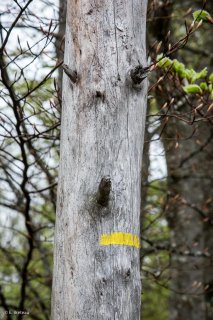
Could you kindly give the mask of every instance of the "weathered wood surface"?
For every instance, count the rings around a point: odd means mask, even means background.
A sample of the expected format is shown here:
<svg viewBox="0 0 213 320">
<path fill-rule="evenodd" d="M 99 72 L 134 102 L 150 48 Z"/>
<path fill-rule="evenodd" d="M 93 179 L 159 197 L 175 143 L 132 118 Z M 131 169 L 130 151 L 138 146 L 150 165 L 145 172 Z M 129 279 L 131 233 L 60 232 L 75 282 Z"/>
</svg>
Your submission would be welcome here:
<svg viewBox="0 0 213 320">
<path fill-rule="evenodd" d="M 100 320 L 105 319 L 134 320 L 139 319 L 141 294 L 139 259 L 139 250 L 133 246 L 118 245 L 102 246 L 99 243 L 101 235 L 116 232 L 122 232 L 139 236 L 140 197 L 142 149 L 145 118 L 147 83 L 145 79 L 138 85 L 132 84 L 131 70 L 139 65 L 146 65 L 145 40 L 146 0 L 100 0 L 95 2 L 86 0 L 69 0 L 67 15 L 65 63 L 73 73 L 77 72 L 77 81 L 73 82 L 64 72 L 61 142 L 61 150 L 56 227 L 55 233 L 54 272 L 52 299 L 52 320 Z M 108 176 L 111 182 L 109 199 L 102 205 L 96 201 L 101 179 Z"/>
</svg>

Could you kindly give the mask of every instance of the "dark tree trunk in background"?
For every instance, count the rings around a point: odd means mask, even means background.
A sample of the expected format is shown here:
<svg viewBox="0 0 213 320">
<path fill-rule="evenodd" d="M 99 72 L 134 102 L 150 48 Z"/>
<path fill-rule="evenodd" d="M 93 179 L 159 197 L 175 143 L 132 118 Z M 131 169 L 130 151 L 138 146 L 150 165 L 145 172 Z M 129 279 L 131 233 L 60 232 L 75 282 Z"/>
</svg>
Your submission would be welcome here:
<svg viewBox="0 0 213 320">
<path fill-rule="evenodd" d="M 171 230 L 171 244 L 175 246 L 175 250 L 186 254 L 185 258 L 182 254 L 172 255 L 171 268 L 172 284 L 171 282 L 173 292 L 171 302 L 171 320 L 177 320 L 186 318 L 196 320 L 208 320 L 213 319 L 213 265 L 211 256 L 213 252 L 213 182 L 212 175 L 209 170 L 212 166 L 213 134 L 212 121 L 201 121 L 193 124 L 193 126 L 177 121 L 169 121 L 164 137 L 172 137 L 176 139 L 178 133 L 180 137 L 179 146 L 175 148 L 176 142 L 171 142 L 164 140 L 168 170 L 168 189 L 170 192 L 170 200 L 168 208 L 168 217 Z M 200 55 L 194 63 L 194 69 L 199 70 L 207 66 L 209 73 L 213 71 L 208 57 L 203 57 L 202 50 L 206 51 L 212 54 L 209 38 L 211 35 L 211 26 L 202 33 L 203 44 Z M 186 49 L 182 57 L 187 66 L 188 57 L 192 61 Z M 209 2 L 206 9 L 212 13 L 213 4 Z M 190 107 L 182 106 L 185 112 L 190 111 Z M 187 256 L 188 252 L 195 255 L 194 257 Z M 197 2 L 197 8 L 200 8 L 201 4 Z M 194 1 L 192 5 L 195 11 Z"/>
<path fill-rule="evenodd" d="M 171 288 L 170 319 L 173 320 L 191 319 L 196 320 L 207 320 L 213 319 L 212 308 L 212 299 L 213 295 L 212 290 L 213 268 L 211 260 L 205 256 L 205 250 L 208 250 L 211 255 L 213 251 L 212 222 L 212 216 L 211 218 L 213 193 L 212 179 L 209 173 L 208 173 L 212 165 L 212 158 L 210 152 L 212 148 L 211 138 L 212 132 L 212 124 L 209 122 L 203 122 L 197 123 L 192 126 L 174 119 L 168 121 L 163 136 L 163 141 L 166 153 L 166 157 L 168 174 L 168 180 L 169 202 L 167 208 L 167 214 L 169 225 L 171 232 L 171 244 L 175 253 L 171 253 Z M 153 36 L 164 45 L 164 41 L 168 32 L 172 26 L 170 19 L 171 17 L 172 8 L 168 1 L 163 1 L 156 11 L 152 24 L 153 32 Z M 202 64 L 192 66 L 196 69 L 200 69 L 208 64 L 204 59 Z M 160 92 L 158 99 L 158 104 L 163 106 L 164 100 Z M 184 60 L 187 66 L 187 54 L 191 51 L 184 50 Z M 183 105 L 184 112 L 190 111 L 188 107 Z M 205 49 L 205 43 L 209 42 L 209 37 L 207 36 L 203 46 Z M 180 137 L 178 144 L 176 144 L 177 132 Z M 186 3 L 186 10 L 190 7 L 190 3 Z"/>
<path fill-rule="evenodd" d="M 205 315 L 205 297 L 204 290 L 205 284 L 204 280 L 210 262 L 208 258 L 203 258 L 202 255 L 206 247 L 206 240 L 209 236 L 210 229 L 212 226 L 207 218 L 210 211 L 210 203 L 208 203 L 208 199 L 212 198 L 211 178 L 207 175 L 210 164 L 210 138 L 212 135 L 210 128 L 207 123 L 201 123 L 197 126 L 197 130 L 193 133 L 193 129 L 189 125 L 178 122 L 174 124 L 171 120 L 165 132 L 164 137 L 173 137 L 175 140 L 174 127 L 184 137 L 194 136 L 189 140 L 179 141 L 179 146 L 175 149 L 174 141 L 166 143 L 164 139 L 168 172 L 168 191 L 169 189 L 168 216 L 169 226 L 171 230 L 171 243 L 172 247 L 176 253 L 172 253 L 171 258 L 171 287 L 172 291 L 171 308 L 171 320 L 177 320 L 186 318 L 196 320 L 207 319 Z"/>
<path fill-rule="evenodd" d="M 206 288 L 205 300 L 206 304 L 206 320 L 210 320 L 213 319 L 213 256 L 213 194 L 213 177 L 211 167 L 212 169 L 213 157 L 212 151 L 213 149 L 213 133 L 212 122 L 205 123 L 207 127 L 203 133 L 203 138 L 205 133 L 206 129 L 209 135 L 212 134 L 212 138 L 209 144 L 208 149 L 206 148 L 202 151 L 205 152 L 205 163 L 198 164 L 200 165 L 202 164 L 203 171 L 205 176 L 204 181 L 202 178 L 201 185 L 201 189 L 205 195 L 206 201 L 205 205 L 203 207 L 204 212 L 208 219 L 204 225 L 204 240 L 205 248 L 209 253 L 212 258 L 205 262 L 204 275 L 204 281 Z M 211 74 L 213 71 L 213 54 L 212 56 L 213 48 L 213 44 L 211 40 L 209 43 L 209 37 L 211 37 L 212 31 L 211 26 L 210 29 L 206 36 L 206 44 L 205 48 L 210 52 L 209 57 L 207 57 L 207 61 L 206 65 L 209 65 L 208 69 Z M 207 9 L 213 16 L 213 1 L 207 1 Z M 201 62 L 202 60 L 202 54 L 201 56 Z"/>
</svg>

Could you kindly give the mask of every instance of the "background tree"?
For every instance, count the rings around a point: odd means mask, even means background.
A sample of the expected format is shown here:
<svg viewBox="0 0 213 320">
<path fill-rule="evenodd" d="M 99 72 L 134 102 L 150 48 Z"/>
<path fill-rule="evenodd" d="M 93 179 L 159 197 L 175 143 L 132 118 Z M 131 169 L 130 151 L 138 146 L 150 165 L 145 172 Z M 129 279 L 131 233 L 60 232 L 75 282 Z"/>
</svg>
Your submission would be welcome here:
<svg viewBox="0 0 213 320">
<path fill-rule="evenodd" d="M 170 245 L 166 247 L 163 241 L 157 244 L 158 249 L 167 249 L 171 259 L 170 273 L 171 277 L 171 300 L 170 319 L 177 319 L 187 318 L 192 319 L 207 319 L 212 317 L 210 304 L 211 296 L 211 283 L 202 279 L 211 277 L 211 271 L 207 269 L 212 265 L 210 257 L 212 254 L 211 243 L 207 244 L 206 240 L 212 232 L 212 224 L 210 215 L 212 198 L 211 178 L 205 174 L 212 160 L 210 155 L 212 131 L 211 116 L 209 112 L 211 108 L 211 99 L 208 103 L 208 94 L 205 98 L 185 95 L 181 87 L 183 83 L 183 77 L 178 79 L 178 68 L 173 74 L 171 68 L 158 76 L 167 81 L 161 81 L 155 88 L 156 103 L 160 109 L 159 113 L 161 124 L 155 132 L 161 137 L 165 147 L 168 173 L 168 187 L 164 217 L 166 213 L 171 231 Z M 192 16 L 192 12 L 201 7 L 201 1 L 192 4 L 194 8 L 190 9 L 190 1 L 180 7 L 179 3 L 168 1 L 159 2 L 150 1 L 152 20 L 151 24 L 153 35 L 157 41 L 156 47 L 165 53 L 171 51 L 171 45 L 186 32 L 188 28 L 180 29 L 180 20 L 183 14 L 189 27 Z M 173 51 L 171 57 L 177 57 L 188 66 L 199 70 L 208 65 L 209 55 L 204 53 L 205 43 L 208 38 L 208 33 L 211 29 L 211 25 L 206 25 L 196 32 L 184 45 L 183 49 Z M 204 55 L 206 59 L 197 59 L 188 52 Z M 160 284 L 169 288 L 169 277 L 166 284 L 163 276 Z M 201 50 L 197 50 L 197 43 L 199 38 Z M 211 13 L 211 7 L 206 7 Z M 162 271 L 158 271 L 158 278 Z M 172 31 L 170 38 L 168 33 Z M 166 231 L 165 236 L 169 234 Z M 160 268 L 165 273 L 164 269 Z"/>
</svg>

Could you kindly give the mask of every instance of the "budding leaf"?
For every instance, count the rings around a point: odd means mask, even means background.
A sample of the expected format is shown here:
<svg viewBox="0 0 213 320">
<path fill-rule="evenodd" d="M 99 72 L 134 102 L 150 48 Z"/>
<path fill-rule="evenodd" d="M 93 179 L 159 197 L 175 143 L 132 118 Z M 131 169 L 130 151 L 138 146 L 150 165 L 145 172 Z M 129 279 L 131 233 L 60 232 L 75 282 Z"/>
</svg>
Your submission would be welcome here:
<svg viewBox="0 0 213 320">
<path fill-rule="evenodd" d="M 181 78 L 185 78 L 186 76 L 186 71 L 185 67 L 183 63 L 181 63 L 175 59 L 173 62 L 173 69 L 177 75 Z"/>
<path fill-rule="evenodd" d="M 203 21 L 213 23 L 213 20 L 211 16 L 207 11 L 203 10 L 198 10 L 194 12 L 193 11 L 193 15 L 194 21 L 198 21 L 196 22 Z"/>
<path fill-rule="evenodd" d="M 200 83 L 200 88 L 205 91 L 206 90 L 208 90 L 208 86 L 207 83 L 203 82 Z"/>
<path fill-rule="evenodd" d="M 197 94 L 197 93 L 200 94 L 202 93 L 202 90 L 199 85 L 195 84 L 190 84 L 185 86 L 184 85 L 183 89 L 186 93 Z"/>
<path fill-rule="evenodd" d="M 204 78 L 206 77 L 208 72 L 206 67 L 205 69 L 204 67 L 204 69 L 197 73 L 197 71 L 192 78 L 192 83 L 199 79 Z"/>
<path fill-rule="evenodd" d="M 186 75 L 186 79 L 187 78 L 189 82 L 192 82 L 192 80 L 195 76 L 196 72 L 192 69 L 186 69 L 185 71 Z"/>
<path fill-rule="evenodd" d="M 166 69 L 172 65 L 173 61 L 166 57 L 162 58 L 162 55 L 159 55 L 157 58 L 158 63 L 156 64 L 161 68 Z"/>
</svg>

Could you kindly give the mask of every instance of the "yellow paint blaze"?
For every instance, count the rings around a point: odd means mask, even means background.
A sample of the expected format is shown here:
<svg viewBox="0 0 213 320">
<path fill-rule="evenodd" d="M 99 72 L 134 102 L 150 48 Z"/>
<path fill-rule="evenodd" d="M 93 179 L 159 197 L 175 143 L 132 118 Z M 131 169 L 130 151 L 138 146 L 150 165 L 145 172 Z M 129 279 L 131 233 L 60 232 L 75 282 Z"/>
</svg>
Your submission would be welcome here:
<svg viewBox="0 0 213 320">
<path fill-rule="evenodd" d="M 104 246 L 113 245 L 120 245 L 131 246 L 136 248 L 140 248 L 140 241 L 138 236 L 130 233 L 116 232 L 109 234 L 102 234 L 100 238 L 100 245 Z"/>
</svg>

